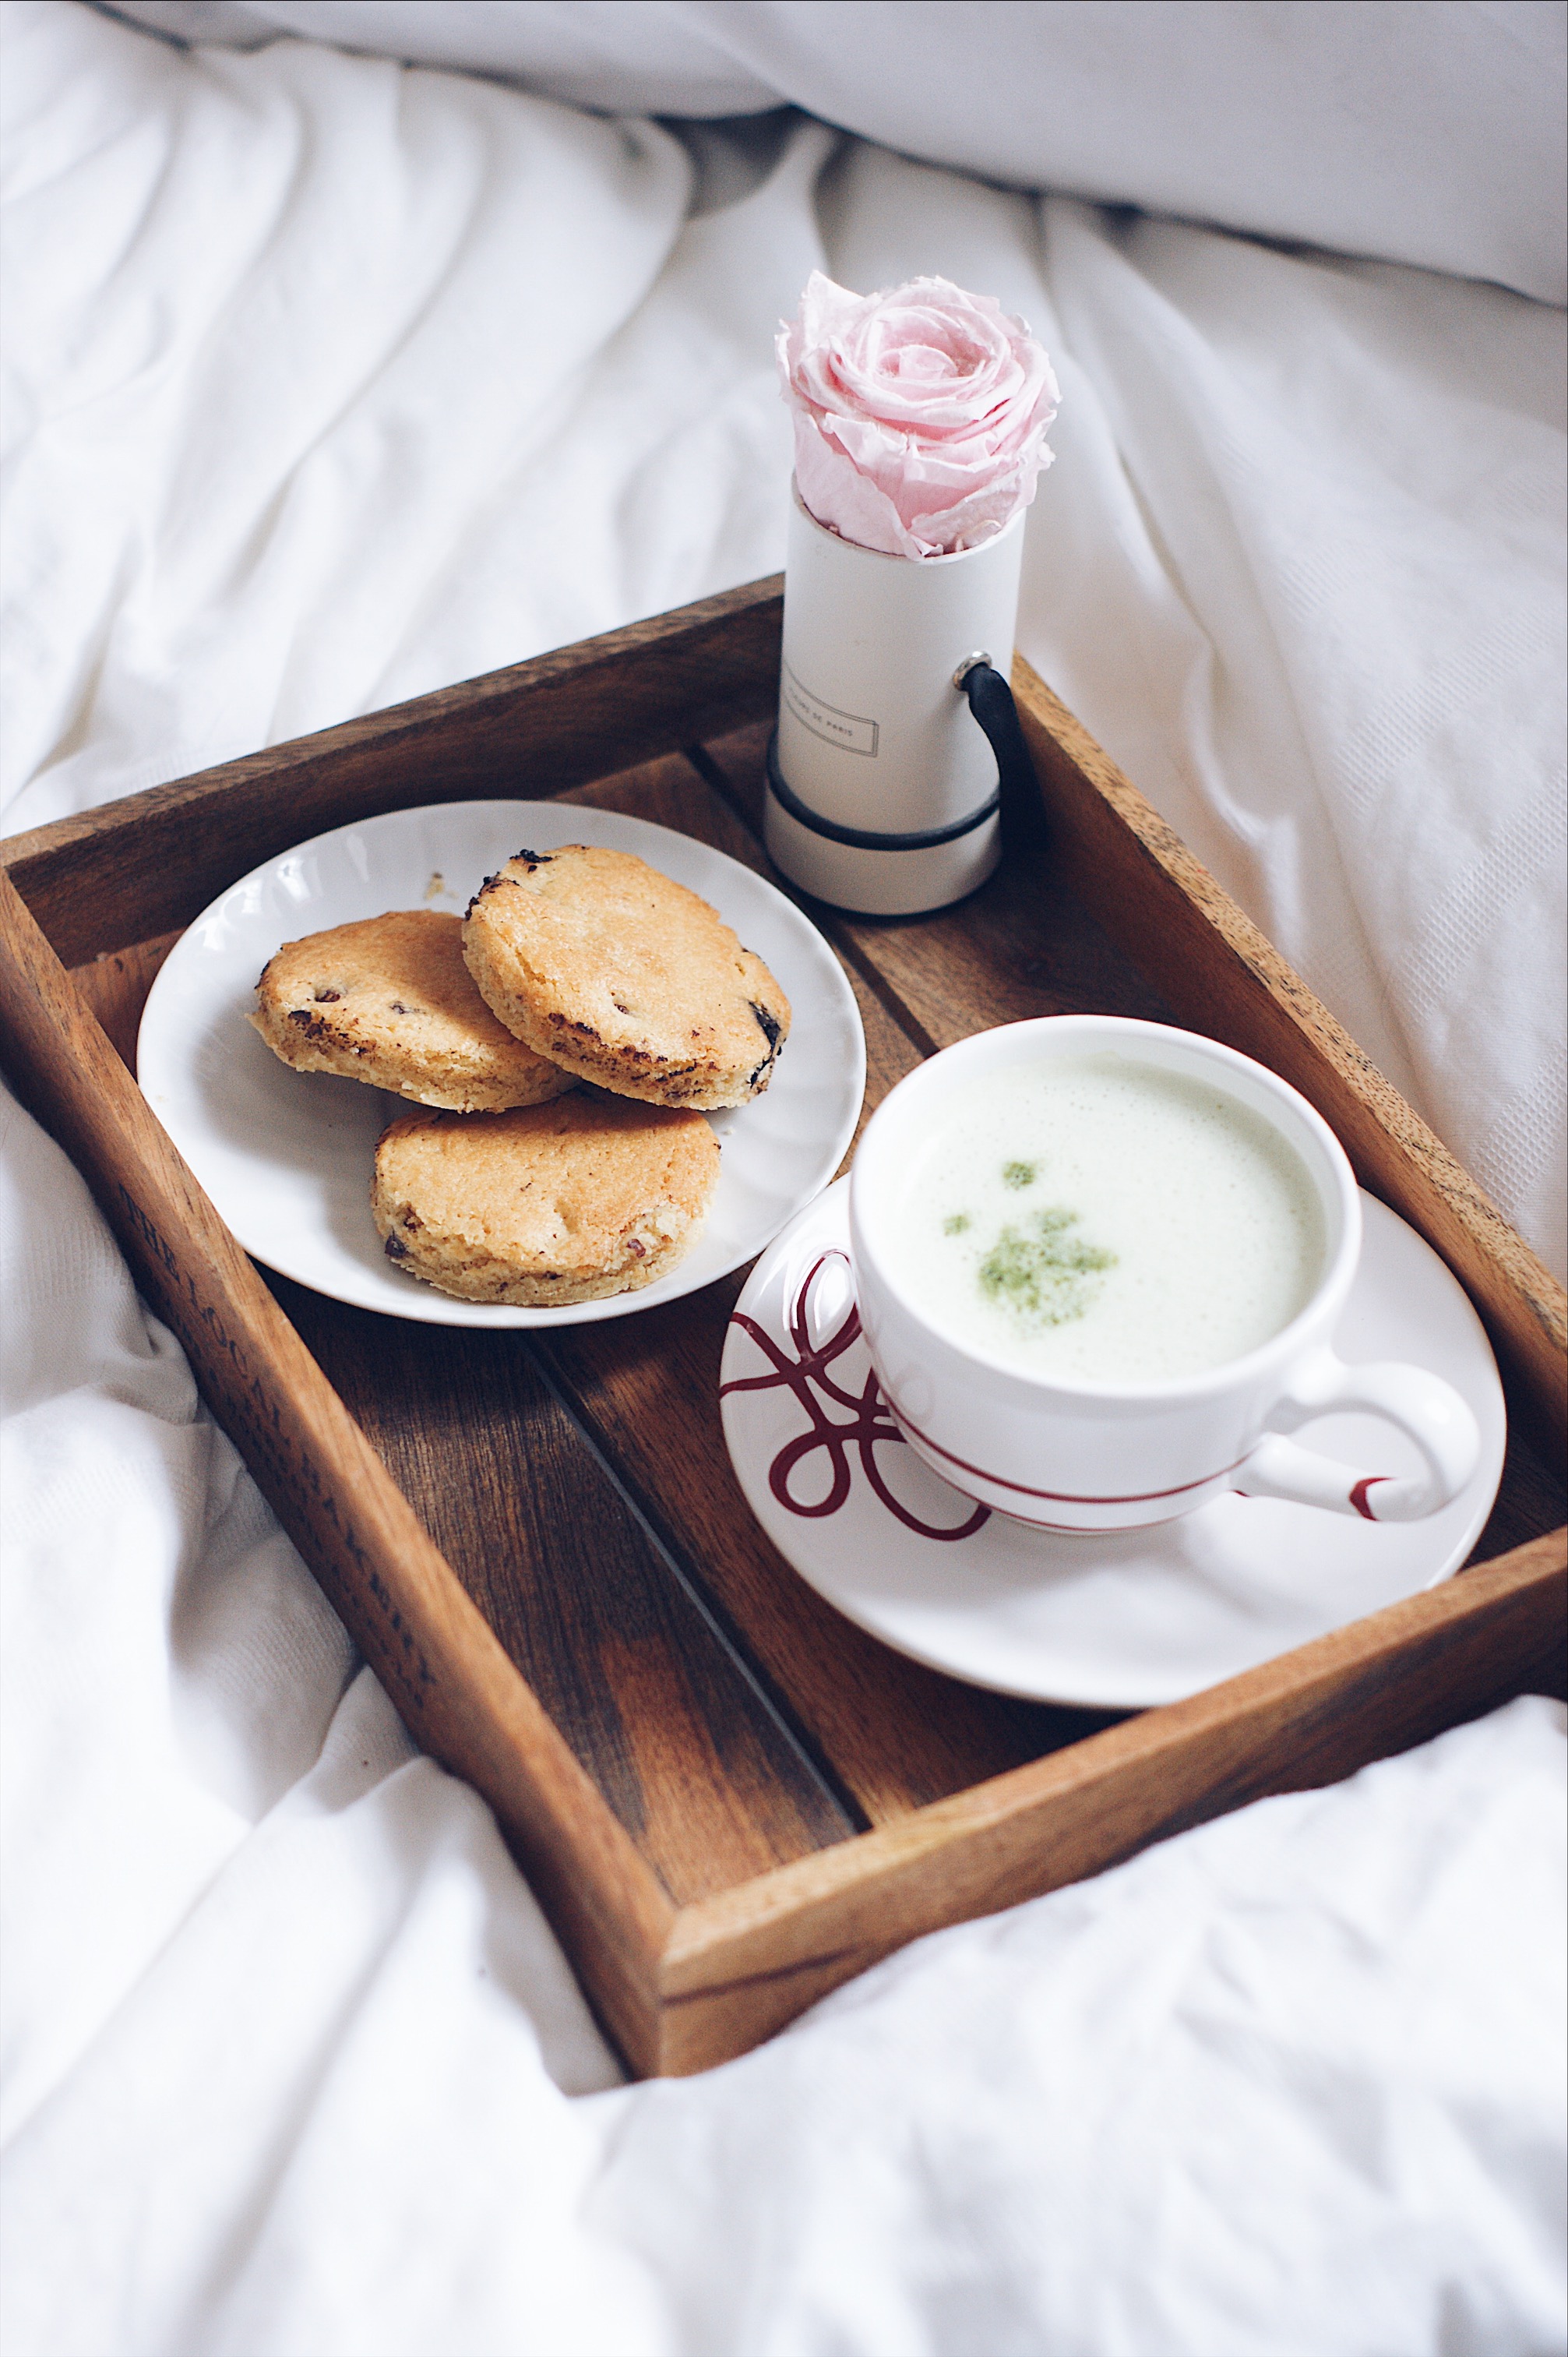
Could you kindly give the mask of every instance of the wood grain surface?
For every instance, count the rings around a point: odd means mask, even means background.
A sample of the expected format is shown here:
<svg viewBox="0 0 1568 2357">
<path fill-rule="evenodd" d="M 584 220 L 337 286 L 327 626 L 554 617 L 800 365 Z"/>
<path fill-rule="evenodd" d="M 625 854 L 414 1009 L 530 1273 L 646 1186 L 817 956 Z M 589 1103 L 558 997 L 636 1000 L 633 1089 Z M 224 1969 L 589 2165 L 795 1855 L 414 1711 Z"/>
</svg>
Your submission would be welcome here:
<svg viewBox="0 0 1568 2357">
<path fill-rule="evenodd" d="M 1042 1016 L 1087 1012 L 1127 1015 L 1151 1020 L 1176 1019 L 1163 996 L 1124 946 L 1118 946 L 1093 912 L 1094 904 L 1044 848 L 1031 861 L 1007 863 L 981 890 L 953 908 L 914 918 L 852 917 L 794 893 L 908 1039 L 927 1055 L 980 1029 Z M 744 822 L 750 839 L 760 835 L 768 725 L 747 727 L 693 753 L 693 758 Z M 791 888 L 767 866 L 780 888 Z"/>
<path fill-rule="evenodd" d="M 160 968 L 180 936 L 178 930 L 102 954 L 71 970 L 71 978 L 80 995 L 130 1071 L 136 1071 L 136 1039 L 146 997 Z"/>
<path fill-rule="evenodd" d="M 272 1290 L 514 1662 L 673 1900 L 703 1897 L 861 1830 L 865 1819 L 839 1801 L 836 1789 L 686 1577 L 607 1473 L 589 1443 L 541 1377 L 525 1334 L 413 1325 L 338 1305 L 276 1276 Z"/>
<path fill-rule="evenodd" d="M 1521 1426 L 1545 1428 L 1563 1396 L 1562 1297 L 1484 1196 L 1026 665 L 1015 682 L 1049 814 L 1049 841 L 958 909 L 920 920 L 867 920 L 808 906 L 843 961 L 867 1029 L 869 1108 L 927 1053 L 988 1024 L 1082 1008 L 1185 1022 L 1256 1054 L 1301 1087 L 1341 1133 L 1364 1181 L 1429 1235 L 1469 1286 L 1503 1357 L 1518 1422 L 1482 1568 L 1182 1706 L 1130 1718 L 1047 1709 L 985 1694 L 913 1665 L 846 1623 L 789 1570 L 749 1515 L 729 1467 L 715 1406 L 719 1355 L 739 1278 L 639 1317 L 523 1335 L 403 1325 L 258 1278 L 199 1191 L 125 1073 L 144 996 L 182 923 L 262 857 L 357 815 L 434 800 L 559 791 L 678 827 L 768 873 L 755 828 L 778 652 L 778 586 L 768 582 L 11 841 L 0 855 L 76 969 L 70 980 L 1 878 L 0 1010 L 12 1076 L 88 1174 L 152 1303 L 182 1337 L 209 1397 L 421 1741 L 484 1792 L 633 2067 L 684 2071 L 739 2050 L 907 1937 L 1077 1877 L 1258 1792 L 1329 1779 L 1521 1689 L 1562 1679 L 1550 1659 L 1562 1598 L 1563 1481 Z"/>
</svg>

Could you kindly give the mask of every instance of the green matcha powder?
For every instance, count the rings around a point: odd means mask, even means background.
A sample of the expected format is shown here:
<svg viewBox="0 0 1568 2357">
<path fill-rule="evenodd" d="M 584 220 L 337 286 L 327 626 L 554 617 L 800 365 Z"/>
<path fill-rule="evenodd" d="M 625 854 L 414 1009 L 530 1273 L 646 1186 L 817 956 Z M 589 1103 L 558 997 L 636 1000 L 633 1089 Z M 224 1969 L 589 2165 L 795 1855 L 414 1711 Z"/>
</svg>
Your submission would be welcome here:
<svg viewBox="0 0 1568 2357">
<path fill-rule="evenodd" d="M 1057 1327 L 1082 1317 L 1096 1297 L 1099 1275 L 1116 1264 L 1116 1254 L 1069 1232 L 1078 1225 L 1078 1214 L 1059 1207 L 1041 1211 L 1025 1226 L 1006 1226 L 978 1270 L 978 1282 L 986 1298 L 1011 1308 L 1023 1323 Z"/>
<path fill-rule="evenodd" d="M 1099 1290 L 1097 1278 L 1116 1263 L 1117 1254 L 1068 1233 L 1078 1225 L 1079 1214 L 1060 1206 L 1037 1211 L 1026 1226 L 1005 1226 L 977 1272 L 979 1287 L 987 1299 L 1012 1309 L 1020 1323 L 1036 1326 L 1059 1326 L 1084 1316 Z M 1015 1159 L 1002 1166 L 1003 1182 L 1019 1191 L 1033 1185 L 1038 1177 L 1037 1164 Z M 943 1233 L 954 1237 L 970 1230 L 972 1216 L 960 1211 L 943 1220 Z"/>
</svg>

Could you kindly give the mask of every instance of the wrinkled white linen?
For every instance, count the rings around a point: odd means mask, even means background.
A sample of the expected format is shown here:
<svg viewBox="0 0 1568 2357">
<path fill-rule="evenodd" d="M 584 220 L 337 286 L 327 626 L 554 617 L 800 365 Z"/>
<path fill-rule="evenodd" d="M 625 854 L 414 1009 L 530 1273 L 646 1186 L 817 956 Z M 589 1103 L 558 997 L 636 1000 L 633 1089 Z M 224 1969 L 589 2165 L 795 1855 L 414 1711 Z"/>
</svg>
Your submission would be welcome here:
<svg viewBox="0 0 1568 2357">
<path fill-rule="evenodd" d="M 1562 2339 L 1563 1712 L 1530 1699 L 1334 1790 L 1261 1803 L 1090 1883 L 909 1948 L 756 2054 L 695 2081 L 622 2088 L 545 1926 L 474 1795 L 419 1757 L 196 1402 L 177 1352 L 140 1307 L 81 1180 L 26 1116 L 4 1098 L 5 1324 L 34 1338 L 4 1432 L 5 2087 L 0 2323 L 8 2357 L 1544 2357 Z"/>
<path fill-rule="evenodd" d="M 1301 256 L 1166 222 L 1118 227 L 1079 204 L 1011 196 L 801 125 L 751 197 L 682 227 L 693 179 L 686 150 L 651 125 L 614 125 L 509 91 L 282 41 L 256 55 L 179 52 L 77 8 L 12 0 L 9 34 L 7 532 L 0 575 L 6 673 L 0 799 L 12 829 L 249 750 L 771 569 L 781 561 L 790 427 L 768 368 L 773 334 L 814 265 L 857 287 L 937 270 L 1028 318 L 1052 351 L 1067 395 L 1028 529 L 1021 644 L 1561 1274 L 1568 1265 L 1564 1135 L 1563 317 L 1498 289 Z"/>
<path fill-rule="evenodd" d="M 540 94 L 611 112 L 714 117 L 754 112 L 784 101 L 904 154 L 1027 187 L 1057 189 L 1498 282 L 1550 302 L 1568 300 L 1568 227 L 1557 199 L 1564 165 L 1568 15 L 1553 0 L 995 0 L 955 8 L 949 0 L 120 0 L 124 13 L 181 37 L 253 43 L 286 30 L 393 58 L 511 76 Z"/>
<path fill-rule="evenodd" d="M 17 2357 L 850 2357 L 1010 2352 L 1543 2352 L 1558 2346 L 1562 1715 L 1526 1703 L 1331 1793 L 1265 1804 L 1081 1889 L 909 1951 L 760 2054 L 690 2085 L 625 2090 L 482 1806 L 410 1747 L 195 1394 L 62 1157 L 7 1103 L 0 1133 L 5 1280 L 3 2104 L 5 2347 Z M 771 378 L 771 333 L 813 265 L 859 285 L 935 268 L 1029 316 L 1056 357 L 1067 396 L 1030 532 L 1024 647 L 1539 1234 L 1551 1189 L 1549 763 L 1543 609 L 1553 558 L 1552 317 L 1505 295 L 1008 195 L 800 125 L 751 196 L 693 221 L 688 150 L 660 129 L 593 121 L 516 92 L 295 46 L 189 58 L 75 6 L 9 0 L 5 33 L 6 823 L 29 824 L 770 569 L 780 554 L 789 426 Z"/>
</svg>

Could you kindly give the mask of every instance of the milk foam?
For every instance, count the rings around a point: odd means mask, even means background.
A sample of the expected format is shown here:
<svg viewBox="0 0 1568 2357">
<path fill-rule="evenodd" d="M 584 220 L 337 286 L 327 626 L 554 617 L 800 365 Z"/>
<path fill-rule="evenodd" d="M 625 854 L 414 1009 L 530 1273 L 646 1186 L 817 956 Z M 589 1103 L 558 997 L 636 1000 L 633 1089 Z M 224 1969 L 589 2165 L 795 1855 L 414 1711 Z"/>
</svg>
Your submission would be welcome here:
<svg viewBox="0 0 1568 2357">
<path fill-rule="evenodd" d="M 1181 1378 L 1240 1358 L 1282 1330 L 1312 1298 L 1324 1267 L 1326 1241 L 1317 1193 L 1296 1155 L 1267 1123 L 1212 1087 L 1112 1052 L 1007 1068 L 973 1081 L 950 1099 L 940 1125 L 915 1157 L 883 1245 L 889 1272 L 937 1328 L 988 1360 L 1052 1379 L 1133 1385 Z"/>
</svg>

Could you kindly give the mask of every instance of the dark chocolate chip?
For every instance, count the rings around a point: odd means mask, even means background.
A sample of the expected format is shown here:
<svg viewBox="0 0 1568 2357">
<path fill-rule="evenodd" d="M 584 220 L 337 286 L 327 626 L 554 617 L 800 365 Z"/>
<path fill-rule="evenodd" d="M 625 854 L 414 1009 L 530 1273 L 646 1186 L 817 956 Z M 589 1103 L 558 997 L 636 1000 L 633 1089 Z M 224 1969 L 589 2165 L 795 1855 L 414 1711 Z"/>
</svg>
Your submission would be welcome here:
<svg viewBox="0 0 1568 2357">
<path fill-rule="evenodd" d="M 466 915 L 470 916 L 483 899 L 504 884 L 515 885 L 515 878 L 505 876 L 499 872 L 485 878 L 478 890 L 468 904 Z"/>
</svg>

